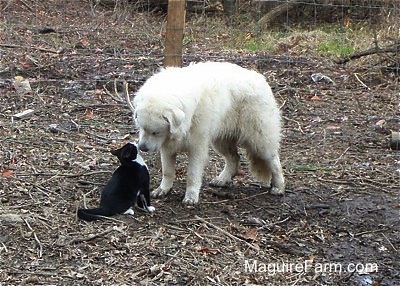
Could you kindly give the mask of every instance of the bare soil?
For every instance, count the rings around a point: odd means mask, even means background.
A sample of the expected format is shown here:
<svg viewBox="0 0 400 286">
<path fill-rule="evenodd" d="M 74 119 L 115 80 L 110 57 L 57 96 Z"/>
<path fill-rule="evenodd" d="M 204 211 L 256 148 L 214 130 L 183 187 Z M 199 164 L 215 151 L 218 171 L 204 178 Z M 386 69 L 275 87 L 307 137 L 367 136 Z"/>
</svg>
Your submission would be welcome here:
<svg viewBox="0 0 400 286">
<path fill-rule="evenodd" d="M 388 144 L 391 130 L 399 130 L 399 78 L 364 63 L 340 66 L 327 59 L 282 55 L 210 49 L 199 40 L 188 44 L 184 62 L 214 59 L 230 61 L 263 73 L 270 83 L 283 112 L 284 124 L 281 154 L 288 190 L 283 196 L 273 196 L 249 176 L 245 159 L 232 187 L 225 189 L 212 188 L 207 184 L 222 168 L 222 159 L 211 151 L 199 206 L 187 207 L 182 204 L 185 187 L 186 156 L 180 156 L 177 166 L 178 177 L 173 190 L 166 198 L 152 200 L 157 212 L 151 215 L 137 211 L 134 217 L 120 215 L 108 220 L 89 223 L 77 220 L 75 211 L 85 203 L 88 207 L 98 205 L 100 191 L 119 162 L 108 151 L 138 137 L 127 105 L 106 94 L 105 86 L 112 94 L 114 78 L 128 80 L 132 93 L 162 64 L 163 15 L 133 12 L 123 15 L 101 9 L 93 16 L 89 4 L 75 1 L 23 1 L 5 1 L 0 4 L 3 18 L 0 24 L 0 165 L 2 173 L 0 184 L 0 285 L 329 285 L 400 285 L 399 180 L 400 152 L 389 149 Z M 156 188 L 161 176 L 159 160 L 156 155 L 144 154 L 152 177 L 152 188 Z M 32 91 L 24 95 L 14 88 L 13 78 L 19 75 L 29 80 Z M 311 75 L 318 72 L 330 77 L 335 82 L 312 81 Z M 32 108 L 34 113 L 19 120 L 13 115 Z M 44 33 L 46 26 L 56 32 Z"/>
</svg>

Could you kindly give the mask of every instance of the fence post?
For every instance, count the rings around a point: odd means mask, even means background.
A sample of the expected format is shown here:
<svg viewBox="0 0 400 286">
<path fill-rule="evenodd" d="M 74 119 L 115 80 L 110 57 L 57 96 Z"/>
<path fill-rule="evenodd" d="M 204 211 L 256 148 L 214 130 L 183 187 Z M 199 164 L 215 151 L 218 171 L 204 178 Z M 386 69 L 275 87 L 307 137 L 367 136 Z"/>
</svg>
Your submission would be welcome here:
<svg viewBox="0 0 400 286">
<path fill-rule="evenodd" d="M 166 66 L 176 66 L 181 67 L 182 65 L 183 34 L 184 33 L 185 17 L 185 0 L 168 0 L 167 24 L 166 31 L 165 46 L 164 57 L 165 55 L 164 64 Z"/>
</svg>

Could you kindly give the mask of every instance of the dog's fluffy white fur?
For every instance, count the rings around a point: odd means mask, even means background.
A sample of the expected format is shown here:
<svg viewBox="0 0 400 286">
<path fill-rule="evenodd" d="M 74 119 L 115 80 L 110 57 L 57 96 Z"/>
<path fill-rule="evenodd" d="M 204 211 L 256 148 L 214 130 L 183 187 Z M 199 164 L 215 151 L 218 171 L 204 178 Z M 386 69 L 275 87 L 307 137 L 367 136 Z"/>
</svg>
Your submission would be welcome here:
<svg viewBox="0 0 400 286">
<path fill-rule="evenodd" d="M 281 195 L 284 191 L 284 180 L 279 155 L 281 127 L 281 114 L 270 87 L 262 74 L 229 63 L 207 62 L 195 64 L 182 68 L 166 68 L 149 78 L 138 91 L 133 101 L 135 122 L 139 130 L 139 148 L 143 151 L 161 151 L 162 179 L 160 186 L 151 194 L 155 197 L 161 196 L 168 193 L 172 187 L 175 176 L 175 162 L 176 154 L 183 151 L 188 153 L 187 186 L 183 203 L 194 204 L 198 202 L 204 168 L 208 160 L 208 153 L 210 145 L 225 158 L 225 167 L 219 176 L 210 183 L 217 186 L 228 185 L 239 169 L 239 157 L 236 146 L 240 144 L 247 152 L 251 171 L 256 178 L 265 183 L 272 185 L 272 193 Z"/>
</svg>

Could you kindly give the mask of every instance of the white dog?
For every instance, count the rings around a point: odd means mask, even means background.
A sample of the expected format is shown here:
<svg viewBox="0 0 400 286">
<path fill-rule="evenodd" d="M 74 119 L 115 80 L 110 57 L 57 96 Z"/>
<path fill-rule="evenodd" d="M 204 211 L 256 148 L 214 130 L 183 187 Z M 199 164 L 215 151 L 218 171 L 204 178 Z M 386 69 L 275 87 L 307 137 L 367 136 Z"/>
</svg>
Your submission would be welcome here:
<svg viewBox="0 0 400 286">
<path fill-rule="evenodd" d="M 210 145 L 225 158 L 225 166 L 220 175 L 210 183 L 220 187 L 229 184 L 238 171 L 240 158 L 237 152 L 237 145 L 240 144 L 247 152 L 251 172 L 261 181 L 272 185 L 272 193 L 281 195 L 284 191 L 284 179 L 278 152 L 280 143 L 281 123 L 280 111 L 274 98 L 270 87 L 261 74 L 229 63 L 208 62 L 190 65 L 184 68 L 166 68 L 149 78 L 138 91 L 133 101 L 135 122 L 139 129 L 139 148 L 143 151 L 155 152 L 161 150 L 162 178 L 160 186 L 152 192 L 153 198 L 167 194 L 172 187 L 175 176 L 175 161 L 177 153 L 183 151 L 188 153 L 187 186 L 183 203 L 195 205 L 198 201 L 204 168 L 208 160 L 208 153 Z"/>
</svg>

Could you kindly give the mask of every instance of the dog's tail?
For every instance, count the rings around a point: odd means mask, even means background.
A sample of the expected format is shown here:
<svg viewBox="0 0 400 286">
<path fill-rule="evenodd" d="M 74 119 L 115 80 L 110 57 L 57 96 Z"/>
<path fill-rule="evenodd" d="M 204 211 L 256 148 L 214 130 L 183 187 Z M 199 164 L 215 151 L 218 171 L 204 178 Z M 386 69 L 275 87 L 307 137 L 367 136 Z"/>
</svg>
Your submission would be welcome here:
<svg viewBox="0 0 400 286">
<path fill-rule="evenodd" d="M 84 209 L 78 209 L 78 210 L 77 214 L 78 218 L 82 219 L 86 221 L 93 221 L 102 219 L 103 216 L 111 216 L 115 214 L 109 211 L 109 210 L 105 208 L 99 207 L 100 208 Z"/>
<path fill-rule="evenodd" d="M 266 161 L 258 156 L 255 155 L 250 152 L 247 152 L 247 154 L 249 162 L 249 168 L 251 173 L 255 176 L 257 180 L 264 183 L 268 186 L 269 186 L 271 185 L 271 181 L 272 175 Z"/>
</svg>

